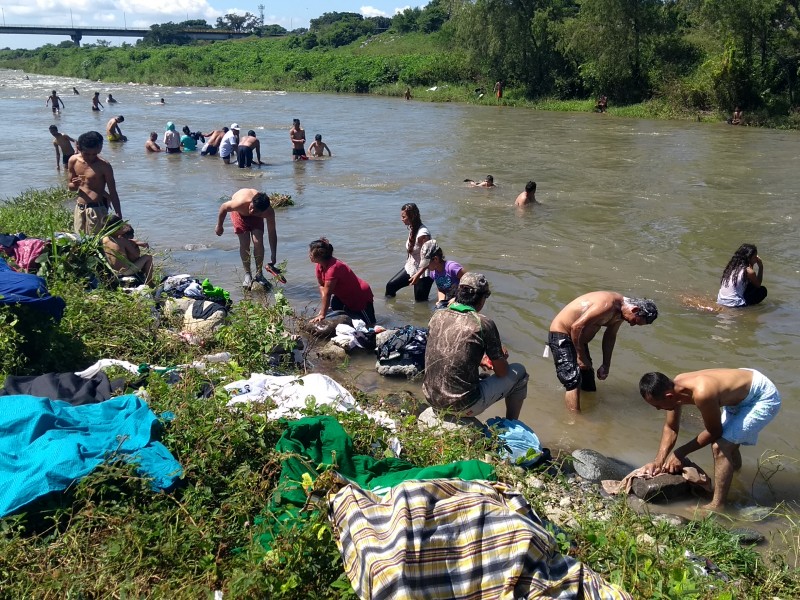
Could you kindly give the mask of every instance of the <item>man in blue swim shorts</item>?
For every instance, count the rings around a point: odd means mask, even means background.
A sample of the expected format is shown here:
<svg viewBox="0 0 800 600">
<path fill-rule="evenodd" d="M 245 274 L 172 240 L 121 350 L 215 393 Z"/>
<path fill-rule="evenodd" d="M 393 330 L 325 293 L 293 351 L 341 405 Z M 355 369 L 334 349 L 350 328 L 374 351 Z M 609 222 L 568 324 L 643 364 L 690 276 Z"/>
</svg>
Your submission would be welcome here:
<svg viewBox="0 0 800 600">
<path fill-rule="evenodd" d="M 777 414 L 781 405 L 781 397 L 773 383 L 760 372 L 750 369 L 709 369 L 681 374 L 670 380 L 664 373 L 653 372 L 645 374 L 640 381 L 640 393 L 647 402 L 658 409 L 667 411 L 659 449 L 654 461 L 645 466 L 645 474 L 656 475 L 663 472 L 678 473 L 688 464 L 687 454 L 711 444 L 715 467 L 715 480 L 713 500 L 703 508 L 716 511 L 724 506 L 734 472 L 741 467 L 740 445 L 755 445 L 759 433 Z M 672 451 L 679 433 L 681 405 L 694 404 L 700 411 L 705 428 L 697 437 Z"/>
</svg>

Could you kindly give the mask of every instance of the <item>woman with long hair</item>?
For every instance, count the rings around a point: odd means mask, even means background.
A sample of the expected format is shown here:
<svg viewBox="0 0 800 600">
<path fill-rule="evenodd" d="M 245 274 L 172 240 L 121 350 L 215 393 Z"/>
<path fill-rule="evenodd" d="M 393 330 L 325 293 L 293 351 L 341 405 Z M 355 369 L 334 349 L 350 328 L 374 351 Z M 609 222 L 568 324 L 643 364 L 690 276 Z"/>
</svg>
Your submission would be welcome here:
<svg viewBox="0 0 800 600">
<path fill-rule="evenodd" d="M 717 303 L 727 307 L 738 307 L 758 304 L 767 297 L 767 289 L 762 284 L 764 273 L 763 263 L 758 255 L 756 245 L 744 243 L 740 246 L 726 266 L 720 281 L 720 289 L 718 294 Z"/>
<path fill-rule="evenodd" d="M 363 320 L 368 327 L 375 324 L 376 320 L 374 311 L 372 290 L 368 284 L 355 275 L 348 265 L 333 256 L 333 245 L 324 237 L 309 243 L 309 260 L 317 266 L 315 270 L 321 299 L 320 309 L 317 316 L 310 320 L 314 323 L 325 319 L 329 309 L 344 311 L 349 317 Z"/>
<path fill-rule="evenodd" d="M 416 203 L 407 203 L 401 207 L 401 219 L 403 223 L 410 230 L 406 241 L 407 259 L 405 265 L 386 285 L 385 296 L 394 297 L 398 290 L 411 285 L 411 279 L 417 272 L 419 268 L 421 247 L 424 243 L 431 239 L 431 235 L 427 227 L 422 223 L 420 213 Z M 427 301 L 433 281 L 429 276 L 418 277 L 413 285 L 415 300 L 419 302 Z"/>
</svg>

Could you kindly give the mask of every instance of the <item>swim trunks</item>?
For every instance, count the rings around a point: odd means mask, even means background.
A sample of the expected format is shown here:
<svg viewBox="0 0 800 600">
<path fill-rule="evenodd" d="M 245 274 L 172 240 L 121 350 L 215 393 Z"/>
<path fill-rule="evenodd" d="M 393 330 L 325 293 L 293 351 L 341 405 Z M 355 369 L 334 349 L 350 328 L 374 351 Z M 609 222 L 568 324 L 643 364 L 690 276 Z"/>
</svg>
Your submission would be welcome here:
<svg viewBox="0 0 800 600">
<path fill-rule="evenodd" d="M 246 146 L 239 146 L 237 154 L 238 164 L 239 168 L 251 167 L 253 162 L 253 148 Z"/>
<path fill-rule="evenodd" d="M 571 338 L 568 334 L 557 332 L 549 332 L 548 345 L 552 354 L 558 378 L 567 391 L 575 390 L 579 385 L 583 391 L 595 391 L 596 387 L 594 379 L 594 373 L 592 369 L 581 370 L 578 365 L 577 352 Z M 587 357 L 591 362 L 588 345 L 584 345 L 584 351 Z"/>
<path fill-rule="evenodd" d="M 733 406 L 724 406 L 722 410 L 721 419 L 723 427 L 722 438 L 734 444 L 749 445 L 755 445 L 760 431 L 775 417 L 781 406 L 781 397 L 773 383 L 764 375 L 754 369 L 743 369 L 752 371 L 753 377 L 750 390 L 747 396 L 740 404 Z"/>
<path fill-rule="evenodd" d="M 62 154 L 62 164 L 67 167 L 69 159 L 72 155 L 73 154 L 68 155 L 64 154 Z"/>
<path fill-rule="evenodd" d="M 293 156 L 297 156 L 306 157 L 306 152 L 304 147 L 300 148 L 293 148 L 292 153 Z"/>
<path fill-rule="evenodd" d="M 201 151 L 201 155 L 206 156 L 204 155 L 209 155 L 213 156 L 217 154 L 218 148 L 218 146 L 215 146 L 206 144 L 202 150 Z"/>
<path fill-rule="evenodd" d="M 232 222 L 234 227 L 234 233 L 238 234 L 256 231 L 264 231 L 264 219 L 265 218 L 251 215 L 242 215 L 235 211 L 230 213 Z"/>
<path fill-rule="evenodd" d="M 112 142 L 119 141 L 121 140 L 121 136 L 117 134 L 108 134 L 107 137 L 108 141 Z"/>
<path fill-rule="evenodd" d="M 181 148 L 179 147 L 175 148 L 171 148 L 167 147 L 166 150 L 167 153 L 181 153 Z"/>
</svg>

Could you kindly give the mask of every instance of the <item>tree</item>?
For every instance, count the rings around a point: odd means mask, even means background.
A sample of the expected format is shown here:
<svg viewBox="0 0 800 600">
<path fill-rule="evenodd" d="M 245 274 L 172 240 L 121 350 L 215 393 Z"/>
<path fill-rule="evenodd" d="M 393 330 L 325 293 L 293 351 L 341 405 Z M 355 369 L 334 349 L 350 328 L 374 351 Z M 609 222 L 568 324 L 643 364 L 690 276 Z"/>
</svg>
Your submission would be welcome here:
<svg viewBox="0 0 800 600">
<path fill-rule="evenodd" d="M 259 18 L 247 11 L 243 16 L 235 13 L 229 13 L 222 17 L 218 17 L 216 24 L 216 29 L 231 31 L 239 33 L 246 32 L 253 32 L 259 25 Z"/>
<path fill-rule="evenodd" d="M 150 30 L 144 37 L 141 44 L 147 46 L 172 44 L 177 45 L 182 45 L 190 43 L 191 39 L 185 34 L 181 32 L 181 26 L 169 21 L 168 23 L 151 25 Z"/>
<path fill-rule="evenodd" d="M 331 13 L 326 13 L 315 19 L 310 19 L 310 31 L 320 31 L 326 27 L 342 21 L 359 22 L 364 20 L 363 16 L 357 13 L 345 12 L 329 12 Z"/>
</svg>

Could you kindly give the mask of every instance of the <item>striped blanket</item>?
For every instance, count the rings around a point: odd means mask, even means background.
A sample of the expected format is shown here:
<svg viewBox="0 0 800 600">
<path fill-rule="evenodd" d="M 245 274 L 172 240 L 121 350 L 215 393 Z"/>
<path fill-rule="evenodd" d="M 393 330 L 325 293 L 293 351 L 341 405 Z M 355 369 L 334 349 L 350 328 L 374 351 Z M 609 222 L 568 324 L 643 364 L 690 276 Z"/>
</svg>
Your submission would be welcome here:
<svg viewBox="0 0 800 600">
<path fill-rule="evenodd" d="M 342 554 L 346 572 L 359 598 L 374 600 L 426 599 L 509 600 L 545 598 L 631 599 L 629 594 L 605 582 L 598 574 L 574 559 L 560 554 L 555 541 L 522 495 L 502 483 L 440 479 L 424 481 L 408 481 L 395 487 L 385 496 L 378 496 L 351 483 L 329 495 L 330 515 Z"/>
</svg>

